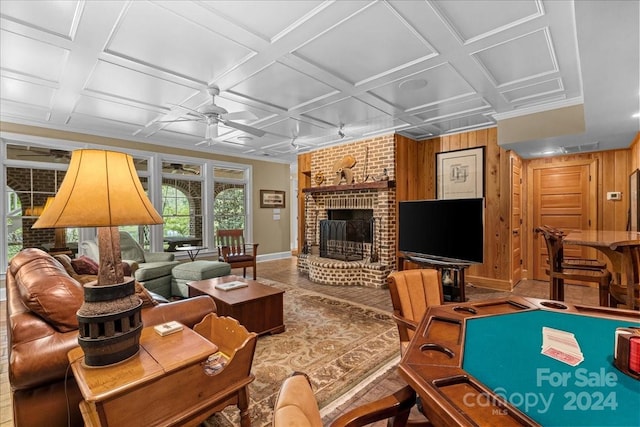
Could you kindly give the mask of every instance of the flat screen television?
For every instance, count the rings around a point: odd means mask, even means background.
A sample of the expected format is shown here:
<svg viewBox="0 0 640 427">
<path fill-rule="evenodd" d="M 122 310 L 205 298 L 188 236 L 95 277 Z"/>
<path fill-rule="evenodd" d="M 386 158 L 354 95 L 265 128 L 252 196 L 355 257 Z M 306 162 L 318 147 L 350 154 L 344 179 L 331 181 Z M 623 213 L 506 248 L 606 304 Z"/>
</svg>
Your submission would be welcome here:
<svg viewBox="0 0 640 427">
<path fill-rule="evenodd" d="M 431 260 L 464 264 L 483 263 L 484 247 L 484 198 L 472 198 L 468 199 L 440 199 L 399 202 L 399 216 L 398 220 L 399 234 L 398 249 L 410 257 L 423 258 Z"/>
</svg>

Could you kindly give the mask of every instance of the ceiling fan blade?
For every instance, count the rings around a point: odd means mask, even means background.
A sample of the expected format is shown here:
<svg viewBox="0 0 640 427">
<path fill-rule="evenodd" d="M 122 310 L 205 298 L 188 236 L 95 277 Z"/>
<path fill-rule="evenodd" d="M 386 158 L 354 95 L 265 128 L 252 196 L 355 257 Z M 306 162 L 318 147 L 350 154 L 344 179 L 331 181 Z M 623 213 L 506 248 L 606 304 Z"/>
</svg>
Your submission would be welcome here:
<svg viewBox="0 0 640 427">
<path fill-rule="evenodd" d="M 222 115 L 225 120 L 257 120 L 257 116 L 251 112 L 249 111 L 236 111 L 238 112 L 233 112 Z"/>
<path fill-rule="evenodd" d="M 171 106 L 175 108 L 181 109 L 187 111 L 196 115 L 201 118 L 206 118 L 206 116 L 204 115 L 199 111 L 191 108 L 176 104 L 168 104 Z"/>
<path fill-rule="evenodd" d="M 200 121 L 203 119 L 199 118 L 194 118 L 192 119 L 184 119 L 166 120 L 158 120 L 154 123 L 168 123 L 179 122 L 196 121 Z"/>
<path fill-rule="evenodd" d="M 224 120 L 219 121 L 226 126 L 234 128 L 240 130 L 258 137 L 264 136 L 266 132 L 262 130 L 246 125 L 235 122 Z"/>
</svg>

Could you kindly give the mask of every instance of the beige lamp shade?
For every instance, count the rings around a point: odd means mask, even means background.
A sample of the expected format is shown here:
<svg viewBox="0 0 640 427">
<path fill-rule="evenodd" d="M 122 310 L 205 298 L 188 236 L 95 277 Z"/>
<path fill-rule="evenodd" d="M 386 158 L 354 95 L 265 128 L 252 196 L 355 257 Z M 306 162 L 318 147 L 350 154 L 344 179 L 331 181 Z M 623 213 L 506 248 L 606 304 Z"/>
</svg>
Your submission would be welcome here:
<svg viewBox="0 0 640 427">
<path fill-rule="evenodd" d="M 91 149 L 73 150 L 68 170 L 57 194 L 52 202 L 48 202 L 42 214 L 32 228 L 83 227 L 106 227 L 128 225 L 162 224 L 163 220 L 148 199 L 137 175 L 132 156 L 119 152 Z"/>
</svg>

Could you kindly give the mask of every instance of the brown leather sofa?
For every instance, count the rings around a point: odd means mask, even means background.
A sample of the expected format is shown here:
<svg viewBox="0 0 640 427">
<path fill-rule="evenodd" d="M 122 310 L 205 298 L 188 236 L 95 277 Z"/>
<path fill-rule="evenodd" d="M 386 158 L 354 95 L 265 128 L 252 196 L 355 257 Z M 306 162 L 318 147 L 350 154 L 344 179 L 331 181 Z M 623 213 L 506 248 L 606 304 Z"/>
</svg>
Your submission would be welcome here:
<svg viewBox="0 0 640 427">
<path fill-rule="evenodd" d="M 82 426 L 83 422 L 78 405 L 82 398 L 71 372 L 68 368 L 67 352 L 77 346 L 77 323 L 75 313 L 83 301 L 82 286 L 67 273 L 62 265 L 48 254 L 38 249 L 30 248 L 22 251 L 11 260 L 6 276 L 7 296 L 7 330 L 9 365 L 9 379 L 12 393 L 14 422 L 16 427 L 33 426 Z M 143 303 L 142 317 L 145 327 L 171 320 L 176 320 L 191 328 L 206 315 L 216 311 L 215 302 L 209 297 L 205 296 L 161 304 L 151 299 L 144 289 L 137 289 L 142 291 Z"/>
</svg>

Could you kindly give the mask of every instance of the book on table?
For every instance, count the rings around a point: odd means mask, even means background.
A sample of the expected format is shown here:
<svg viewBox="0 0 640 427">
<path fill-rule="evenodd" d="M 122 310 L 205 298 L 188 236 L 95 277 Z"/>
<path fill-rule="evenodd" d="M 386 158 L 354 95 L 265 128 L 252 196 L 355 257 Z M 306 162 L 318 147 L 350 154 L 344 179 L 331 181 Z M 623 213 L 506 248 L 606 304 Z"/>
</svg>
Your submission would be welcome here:
<svg viewBox="0 0 640 427">
<path fill-rule="evenodd" d="M 215 288 L 220 290 L 227 291 L 241 288 L 249 286 L 248 285 L 248 283 L 241 281 L 234 281 L 230 282 L 222 283 L 215 285 Z"/>
</svg>

